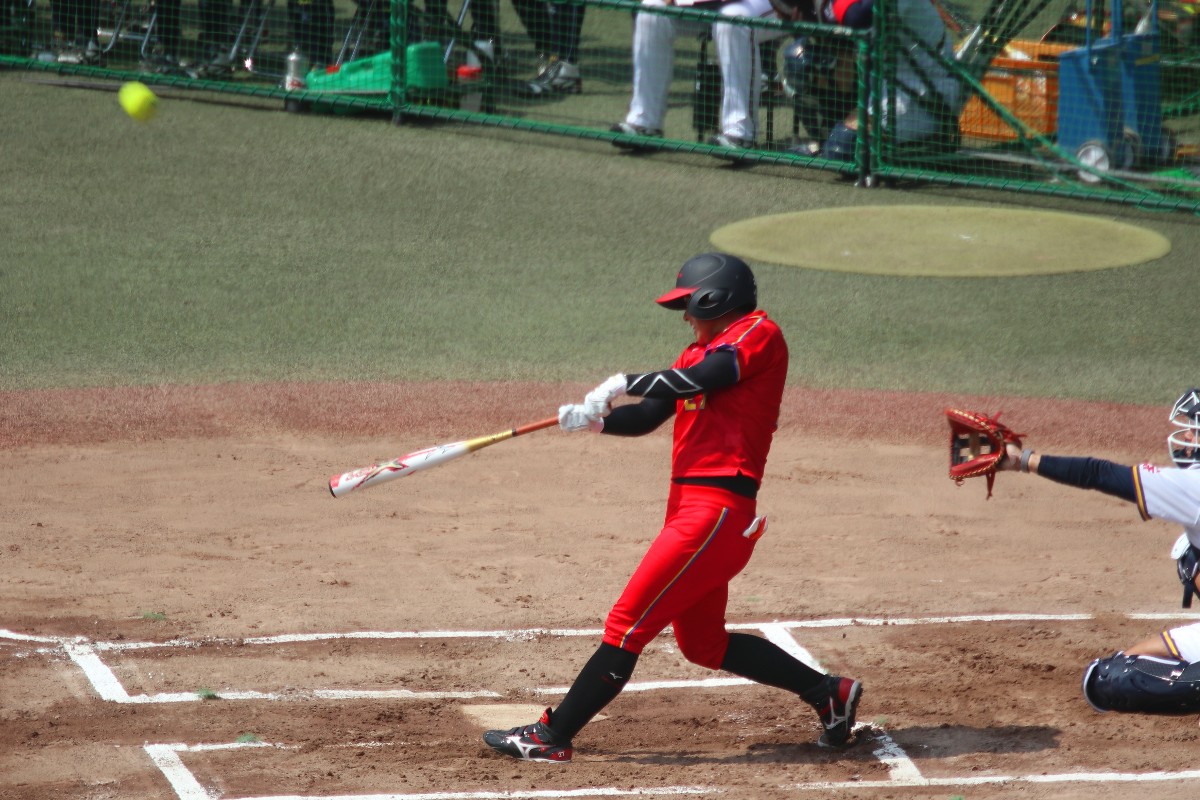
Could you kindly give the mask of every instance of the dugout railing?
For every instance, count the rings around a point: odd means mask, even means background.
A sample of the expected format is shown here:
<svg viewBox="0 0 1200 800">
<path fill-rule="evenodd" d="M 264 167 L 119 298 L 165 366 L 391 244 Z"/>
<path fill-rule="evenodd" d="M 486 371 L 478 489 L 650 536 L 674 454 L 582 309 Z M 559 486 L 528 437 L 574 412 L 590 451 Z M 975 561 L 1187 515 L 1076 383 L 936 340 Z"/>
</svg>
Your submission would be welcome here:
<svg viewBox="0 0 1200 800">
<path fill-rule="evenodd" d="M 1069 0 L 877 0 L 873 30 L 751 19 L 735 21 L 772 39 L 757 48 L 762 62 L 755 145 L 743 150 L 712 145 L 721 90 L 714 46 L 704 32 L 720 15 L 694 8 L 643 6 L 635 0 L 471 0 L 443 11 L 433 2 L 357 0 L 98 0 L 87 15 L 80 0 L 48 5 L 26 0 L 0 0 L 0 65 L 70 84 L 135 80 L 177 91 L 234 93 L 269 98 L 290 111 L 339 114 L 378 113 L 401 121 L 422 118 L 497 126 L 637 146 L 643 154 L 672 153 L 836 172 L 865 185 L 901 180 L 984 187 L 1191 212 L 1200 212 L 1200 6 L 1189 0 L 1151 0 L 1107 8 L 1098 0 L 1079 8 Z M 663 136 L 650 138 L 614 133 L 610 128 L 627 113 L 632 83 L 632 24 L 638 12 L 671 16 L 701 31 L 677 36 Z M 534 89 L 562 36 L 551 27 L 570 17 L 563 9 L 583 11 L 571 63 L 580 82 Z M 855 147 L 833 158 L 824 145 L 834 127 L 848 120 L 858 125 Z"/>
</svg>

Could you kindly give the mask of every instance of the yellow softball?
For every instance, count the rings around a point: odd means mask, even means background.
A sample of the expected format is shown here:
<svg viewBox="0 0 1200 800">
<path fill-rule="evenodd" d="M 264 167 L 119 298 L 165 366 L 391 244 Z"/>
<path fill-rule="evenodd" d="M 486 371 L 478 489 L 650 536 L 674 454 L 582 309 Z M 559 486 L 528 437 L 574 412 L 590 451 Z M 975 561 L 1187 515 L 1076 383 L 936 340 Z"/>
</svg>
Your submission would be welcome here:
<svg viewBox="0 0 1200 800">
<path fill-rule="evenodd" d="M 153 118 L 157 110 L 158 98 L 149 87 L 139 81 L 131 81 L 122 85 L 118 94 L 118 99 L 121 106 L 129 116 L 140 122 L 146 122 Z"/>
</svg>

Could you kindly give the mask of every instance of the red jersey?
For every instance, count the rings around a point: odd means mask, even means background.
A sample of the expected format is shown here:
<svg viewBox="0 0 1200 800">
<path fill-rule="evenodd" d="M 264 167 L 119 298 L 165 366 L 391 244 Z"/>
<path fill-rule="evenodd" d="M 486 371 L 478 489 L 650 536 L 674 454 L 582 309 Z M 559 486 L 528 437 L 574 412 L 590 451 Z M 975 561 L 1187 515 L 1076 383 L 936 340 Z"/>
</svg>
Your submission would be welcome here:
<svg viewBox="0 0 1200 800">
<path fill-rule="evenodd" d="M 732 386 L 678 401 L 675 414 L 672 465 L 672 478 L 686 477 L 747 475 L 761 482 L 773 434 L 776 430 L 788 366 L 788 349 L 780 328 L 762 311 L 755 311 L 736 321 L 707 345 L 691 344 L 678 357 L 672 368 L 687 368 L 700 362 L 710 350 L 732 350 L 737 358 L 738 379 Z"/>
</svg>

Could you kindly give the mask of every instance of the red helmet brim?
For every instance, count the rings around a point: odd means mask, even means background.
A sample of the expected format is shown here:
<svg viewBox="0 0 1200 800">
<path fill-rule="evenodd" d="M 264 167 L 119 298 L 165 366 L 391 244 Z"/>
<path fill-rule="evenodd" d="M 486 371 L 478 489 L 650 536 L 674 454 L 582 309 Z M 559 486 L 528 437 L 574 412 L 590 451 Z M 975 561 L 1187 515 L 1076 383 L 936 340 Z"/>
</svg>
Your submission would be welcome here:
<svg viewBox="0 0 1200 800">
<path fill-rule="evenodd" d="M 661 295 L 656 301 L 660 305 L 673 310 L 682 310 L 686 308 L 689 297 L 696 291 L 696 287 L 678 287 Z"/>
</svg>

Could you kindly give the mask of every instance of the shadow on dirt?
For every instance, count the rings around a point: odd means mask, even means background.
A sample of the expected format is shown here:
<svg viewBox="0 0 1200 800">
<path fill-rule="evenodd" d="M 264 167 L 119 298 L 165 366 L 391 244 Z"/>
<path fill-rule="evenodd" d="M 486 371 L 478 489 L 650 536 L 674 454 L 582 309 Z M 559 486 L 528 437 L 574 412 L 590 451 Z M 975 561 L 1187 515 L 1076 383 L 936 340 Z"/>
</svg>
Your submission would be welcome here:
<svg viewBox="0 0 1200 800">
<path fill-rule="evenodd" d="M 887 731 L 890 738 L 910 759 L 919 760 L 977 753 L 1004 754 L 1029 753 L 1058 749 L 1060 730 L 1050 726 L 1005 726 L 978 728 L 960 725 L 919 726 Z M 744 752 L 724 754 L 696 752 L 623 752 L 604 759 L 613 763 L 675 766 L 810 763 L 841 761 L 878 761 L 876 751 L 886 743 L 876 734 L 864 731 L 857 742 L 841 750 L 820 747 L 815 742 L 751 744 Z M 608 755 L 596 749 L 592 755 Z"/>
<path fill-rule="evenodd" d="M 911 759 L 942 758 L 973 753 L 1027 753 L 1058 749 L 1061 731 L 1057 728 L 1041 725 L 1022 725 L 974 727 L 959 725 L 940 725 L 936 726 L 917 726 L 889 731 L 889 735 L 905 752 Z"/>
</svg>

